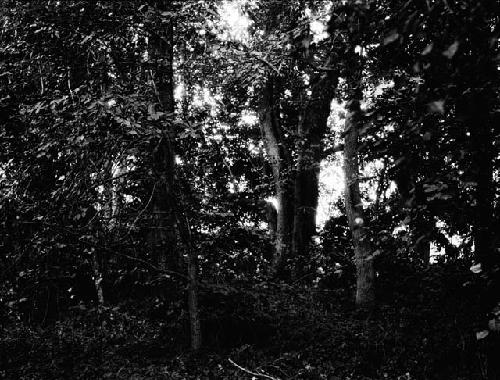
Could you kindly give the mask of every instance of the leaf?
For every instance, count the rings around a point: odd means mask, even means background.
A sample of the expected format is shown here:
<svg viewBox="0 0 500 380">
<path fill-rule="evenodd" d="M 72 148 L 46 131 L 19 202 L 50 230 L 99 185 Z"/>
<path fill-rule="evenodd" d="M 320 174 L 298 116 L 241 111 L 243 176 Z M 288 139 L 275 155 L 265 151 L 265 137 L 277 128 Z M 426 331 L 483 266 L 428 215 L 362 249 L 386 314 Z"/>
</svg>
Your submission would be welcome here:
<svg viewBox="0 0 500 380">
<path fill-rule="evenodd" d="M 435 44 L 431 43 L 427 45 L 425 49 L 421 52 L 421 55 L 425 55 L 424 56 L 429 54 L 432 50 L 434 45 Z"/>
<path fill-rule="evenodd" d="M 395 29 L 391 31 L 389 35 L 384 38 L 383 44 L 386 45 L 387 45 L 395 41 L 399 38 L 399 34 L 396 29 Z"/>
<path fill-rule="evenodd" d="M 500 322 L 498 319 L 494 318 L 488 321 L 488 326 L 489 330 L 497 332 L 500 331 Z"/>
<path fill-rule="evenodd" d="M 475 274 L 479 274 L 482 270 L 481 262 L 477 264 L 470 267 L 470 271 Z"/>
<path fill-rule="evenodd" d="M 431 113 L 435 113 L 444 114 L 445 112 L 445 107 L 444 109 L 445 101 L 443 100 L 437 100 L 439 101 L 435 101 L 428 104 L 429 112 Z"/>
<path fill-rule="evenodd" d="M 448 47 L 442 54 L 449 59 L 451 59 L 456 53 L 460 44 L 459 41 L 456 41 Z"/>
<path fill-rule="evenodd" d="M 476 333 L 476 339 L 479 340 L 486 338 L 489 334 L 489 331 L 485 330 L 477 332 Z"/>
<path fill-rule="evenodd" d="M 88 35 L 80 42 L 80 45 L 82 45 L 86 43 L 91 37 L 92 39 L 92 34 Z"/>
<path fill-rule="evenodd" d="M 404 161 L 405 163 L 406 158 L 407 157 L 403 156 L 395 160 L 393 166 L 396 167 L 400 166 Z"/>
<path fill-rule="evenodd" d="M 439 189 L 439 187 L 434 184 L 423 184 L 424 192 L 429 193 L 433 192 Z"/>
</svg>

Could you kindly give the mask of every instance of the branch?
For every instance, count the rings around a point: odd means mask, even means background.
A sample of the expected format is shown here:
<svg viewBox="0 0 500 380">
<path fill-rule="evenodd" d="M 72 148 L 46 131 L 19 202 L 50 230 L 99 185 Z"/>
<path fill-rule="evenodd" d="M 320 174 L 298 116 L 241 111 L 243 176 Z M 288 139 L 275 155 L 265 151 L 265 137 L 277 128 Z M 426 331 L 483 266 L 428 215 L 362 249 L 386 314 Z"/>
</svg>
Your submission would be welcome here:
<svg viewBox="0 0 500 380">
<path fill-rule="evenodd" d="M 249 51 L 248 52 L 248 53 L 256 58 L 260 61 L 265 64 L 269 67 L 278 75 L 280 75 L 280 71 L 271 63 L 264 58 L 260 56 L 257 52 Z"/>
<path fill-rule="evenodd" d="M 148 266 L 152 269 L 160 273 L 162 273 L 176 276 L 181 278 L 187 281 L 188 277 L 185 275 L 178 272 L 166 269 L 160 268 L 149 262 L 145 260 L 125 254 L 114 251 L 104 248 L 107 252 L 126 258 L 130 260 L 142 263 Z M 104 247 L 98 247 L 102 249 Z"/>
<path fill-rule="evenodd" d="M 166 269 L 160 268 L 148 261 L 140 258 L 131 256 L 123 253 L 117 252 L 101 245 L 81 238 L 80 234 L 69 229 L 68 228 L 53 224 L 44 222 L 32 222 L 26 221 L 20 223 L 25 224 L 40 224 L 53 229 L 57 228 L 58 229 L 65 232 L 70 235 L 77 237 L 77 241 L 88 246 L 99 249 L 108 253 L 141 263 L 158 272 L 161 273 L 172 275 L 188 280 L 187 276 L 181 273 L 174 271 Z"/>
<path fill-rule="evenodd" d="M 229 358 L 228 361 L 237 368 L 244 372 L 253 376 L 261 377 L 266 379 L 273 380 L 280 380 L 279 378 L 275 377 L 262 373 L 258 372 L 254 372 L 247 369 L 239 365 Z"/>
<path fill-rule="evenodd" d="M 278 68 L 277 68 L 270 62 L 264 58 L 257 52 L 250 50 L 249 50 L 247 46 L 241 43 L 234 42 L 229 44 L 231 45 L 229 46 L 233 46 L 235 55 L 236 54 L 245 54 L 245 53 L 256 58 L 270 68 L 279 76 L 280 72 Z"/>
<path fill-rule="evenodd" d="M 306 64 L 315 70 L 319 72 L 339 72 L 338 67 L 335 67 L 331 66 L 332 62 L 333 59 L 331 55 L 329 55 L 326 60 L 326 61 L 322 66 L 318 66 L 314 63 L 312 59 L 306 59 L 304 60 Z"/>
<path fill-rule="evenodd" d="M 344 144 L 341 144 L 334 146 L 332 148 L 324 150 L 324 154 L 329 155 L 334 153 L 341 152 L 344 150 Z"/>
<path fill-rule="evenodd" d="M 150 203 L 154 195 L 157 183 L 158 182 L 155 182 L 150 196 L 145 206 L 137 215 L 132 224 L 128 229 L 129 234 L 133 226 L 134 228 L 136 224 L 141 215 L 142 215 L 149 206 Z"/>
<path fill-rule="evenodd" d="M 317 66 L 313 63 L 309 61 L 306 61 L 307 65 L 319 72 L 334 72 L 338 71 L 338 68 L 331 67 L 325 66 Z"/>
</svg>

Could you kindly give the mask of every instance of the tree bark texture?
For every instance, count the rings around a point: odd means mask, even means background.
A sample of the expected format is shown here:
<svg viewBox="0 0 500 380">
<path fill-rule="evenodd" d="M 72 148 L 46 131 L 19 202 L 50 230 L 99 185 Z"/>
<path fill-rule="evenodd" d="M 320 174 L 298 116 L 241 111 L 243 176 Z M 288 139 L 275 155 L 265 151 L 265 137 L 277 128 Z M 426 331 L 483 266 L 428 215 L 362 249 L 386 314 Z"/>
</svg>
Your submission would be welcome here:
<svg viewBox="0 0 500 380">
<path fill-rule="evenodd" d="M 152 166 L 156 181 L 152 193 L 154 228 L 151 241 L 155 247 L 160 267 L 172 266 L 176 269 L 182 265 L 176 248 L 177 236 L 177 229 L 183 244 L 187 267 L 188 282 L 187 291 L 187 298 L 192 350 L 197 351 L 201 347 L 202 339 L 198 300 L 197 254 L 194 248 L 189 223 L 182 205 L 181 197 L 175 191 L 176 178 L 175 165 L 175 154 L 173 144 L 175 134 L 173 130 L 166 129 L 154 148 Z M 166 24 L 160 22 L 150 35 L 150 58 L 154 68 L 152 72 L 155 89 L 156 101 L 161 111 L 169 115 L 170 120 L 175 113 L 173 64 L 174 56 L 174 36 L 173 19 Z M 170 0 L 158 0 L 153 2 L 158 12 L 171 11 Z"/>
<path fill-rule="evenodd" d="M 291 160 L 283 141 L 280 128 L 279 115 L 279 96 L 275 78 L 269 77 L 262 91 L 261 100 L 259 106 L 259 118 L 261 131 L 265 144 L 266 153 L 272 169 L 274 183 L 277 201 L 277 214 L 275 238 L 275 250 L 272 262 L 272 272 L 276 271 L 281 264 L 283 258 L 288 256 L 291 246 L 291 238 L 294 206 L 293 203 L 293 191 L 291 173 Z"/>
<path fill-rule="evenodd" d="M 495 227 L 496 223 L 494 213 L 495 184 L 493 179 L 495 152 L 494 148 L 492 144 L 494 140 L 491 128 L 490 111 L 489 104 L 492 101 L 483 93 L 478 93 L 467 96 L 463 106 L 466 113 L 466 120 L 470 132 L 471 144 L 471 173 L 476 184 L 475 199 L 476 204 L 475 208 L 472 233 L 475 247 L 475 255 L 477 260 L 483 264 L 484 269 L 491 269 L 494 265 L 498 265 L 500 261 L 494 251 L 493 243 L 495 234 Z"/>
<path fill-rule="evenodd" d="M 418 179 L 418 176 L 422 177 L 422 173 L 416 173 L 419 166 L 417 158 L 413 157 L 411 153 L 408 153 L 406 159 L 408 163 L 403 166 L 398 168 L 395 177 L 396 182 L 400 198 L 400 206 L 409 220 L 410 250 L 414 260 L 426 266 L 430 263 L 431 236 L 435 227 L 427 202 L 425 193 L 423 189 L 422 178 Z"/>
<path fill-rule="evenodd" d="M 105 300 L 104 298 L 103 285 L 102 287 L 103 277 L 102 258 L 100 253 L 96 249 L 92 254 L 92 267 L 94 272 L 93 277 L 95 287 L 97 296 L 97 301 L 100 306 L 104 305 Z"/>
<path fill-rule="evenodd" d="M 172 142 L 174 134 L 165 123 L 162 127 L 162 136 L 153 142 L 152 163 L 154 182 L 151 197 L 152 214 L 153 222 L 149 238 L 154 259 L 161 268 L 179 266 L 176 250 L 175 217 L 173 209 L 174 198 L 173 194 L 175 161 L 175 155 Z M 173 116 L 175 110 L 174 95 L 173 60 L 174 49 L 173 34 L 173 20 L 166 24 L 158 21 L 158 27 L 152 29 L 149 38 L 149 50 L 151 66 L 151 74 L 155 92 L 154 106 L 152 110 L 156 112 L 160 111 Z M 167 0 L 153 2 L 158 11 L 168 11 L 170 7 Z"/>
<path fill-rule="evenodd" d="M 360 94 L 348 103 L 347 110 L 348 112 L 345 121 L 344 171 L 346 184 L 345 189 L 345 205 L 354 248 L 357 277 L 356 286 L 356 295 L 355 302 L 358 307 L 364 309 L 371 309 L 374 305 L 375 300 L 374 283 L 375 274 L 374 269 L 374 257 L 365 224 L 365 220 L 360 193 L 359 180 L 358 137 L 358 133 L 361 114 L 359 98 Z"/>
<path fill-rule="evenodd" d="M 187 297 L 189 318 L 190 330 L 190 338 L 191 348 L 193 351 L 197 351 L 201 348 L 202 342 L 202 337 L 201 324 L 199 312 L 198 293 L 198 274 L 197 270 L 198 266 L 197 253 L 193 244 L 193 239 L 188 219 L 182 206 L 176 209 L 175 213 L 180 236 L 185 250 L 186 257 L 188 281 L 187 288 Z"/>
<path fill-rule="evenodd" d="M 297 154 L 297 162 L 294 193 L 295 214 L 293 227 L 292 256 L 295 258 L 308 256 L 311 239 L 316 232 L 316 213 L 318 202 L 320 165 L 323 152 L 322 140 L 327 130 L 327 123 L 330 112 L 330 108 L 338 78 L 334 72 L 315 74 L 311 80 L 311 95 L 302 112 L 298 127 Z"/>
</svg>

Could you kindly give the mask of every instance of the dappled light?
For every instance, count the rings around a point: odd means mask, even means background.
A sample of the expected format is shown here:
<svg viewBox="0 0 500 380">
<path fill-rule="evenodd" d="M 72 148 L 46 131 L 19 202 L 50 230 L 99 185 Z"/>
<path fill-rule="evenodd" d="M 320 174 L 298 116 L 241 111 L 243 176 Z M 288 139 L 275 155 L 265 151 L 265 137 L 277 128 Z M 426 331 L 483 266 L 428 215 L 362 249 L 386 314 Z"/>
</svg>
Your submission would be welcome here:
<svg viewBox="0 0 500 380">
<path fill-rule="evenodd" d="M 410 0 L 331 1 L 323 0 L 64 0 L 3 0 L 0 9 L 0 380 L 80 379 L 266 380 L 496 380 L 500 378 L 500 156 L 499 152 L 500 88 L 500 5 L 498 1 Z"/>
</svg>

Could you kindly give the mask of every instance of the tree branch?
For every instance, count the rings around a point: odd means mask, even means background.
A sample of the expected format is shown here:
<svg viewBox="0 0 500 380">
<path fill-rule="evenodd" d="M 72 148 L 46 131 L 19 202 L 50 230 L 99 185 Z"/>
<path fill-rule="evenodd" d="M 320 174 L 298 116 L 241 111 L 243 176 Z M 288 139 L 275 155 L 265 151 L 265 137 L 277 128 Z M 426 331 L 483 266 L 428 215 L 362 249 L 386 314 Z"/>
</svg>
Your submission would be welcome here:
<svg viewBox="0 0 500 380">
<path fill-rule="evenodd" d="M 233 360 L 229 358 L 228 361 L 234 366 L 240 370 L 244 372 L 253 376 L 261 377 L 266 379 L 273 380 L 280 380 L 279 378 L 275 377 L 259 372 L 254 372 L 243 367 L 234 362 Z"/>
<path fill-rule="evenodd" d="M 325 149 L 324 154 L 329 155 L 334 153 L 341 152 L 344 150 L 344 144 L 340 144 L 338 145 L 331 147 L 333 148 Z"/>
<path fill-rule="evenodd" d="M 249 51 L 248 53 L 252 56 L 253 56 L 263 63 L 269 67 L 278 75 L 280 75 L 280 71 L 271 63 L 264 58 L 260 56 L 257 52 Z"/>
</svg>

